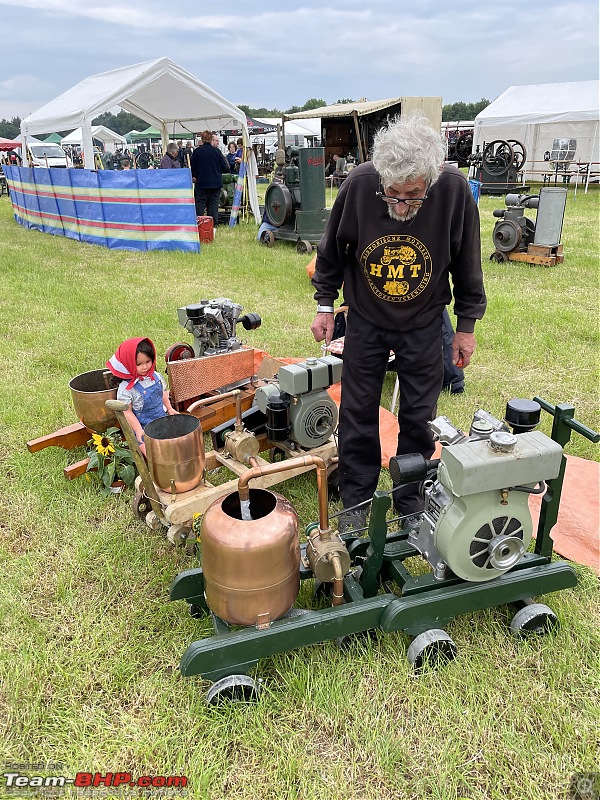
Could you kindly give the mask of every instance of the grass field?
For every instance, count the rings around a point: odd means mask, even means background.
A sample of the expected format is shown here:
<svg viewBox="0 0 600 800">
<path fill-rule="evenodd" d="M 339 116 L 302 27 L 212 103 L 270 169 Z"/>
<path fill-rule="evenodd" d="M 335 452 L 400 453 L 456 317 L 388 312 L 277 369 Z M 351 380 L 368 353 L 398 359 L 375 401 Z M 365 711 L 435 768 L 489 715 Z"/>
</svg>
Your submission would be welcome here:
<svg viewBox="0 0 600 800">
<path fill-rule="evenodd" d="M 8 199 L 0 198 L 0 322 L 3 332 L 0 396 L 0 551 L 3 579 L 0 585 L 0 713 L 1 751 L 5 764 L 61 762 L 59 772 L 73 778 L 77 771 L 187 776 L 189 797 L 276 800 L 414 800 L 553 800 L 566 796 L 573 773 L 600 772 L 600 592 L 592 570 L 575 564 L 579 586 L 545 598 L 563 622 L 557 634 L 519 643 L 508 635 L 509 608 L 499 608 L 460 617 L 447 627 L 458 648 L 458 657 L 443 670 L 415 677 L 404 658 L 408 639 L 401 634 L 383 635 L 340 652 L 333 641 L 263 660 L 255 671 L 267 688 L 258 704 L 206 709 L 206 681 L 179 676 L 178 661 L 187 644 L 211 632 L 209 620 L 192 620 L 184 604 L 167 602 L 172 577 L 195 563 L 132 516 L 129 493 L 103 501 L 93 481 L 63 479 L 63 467 L 84 457 L 83 450 L 48 449 L 31 455 L 24 443 L 75 421 L 68 384 L 72 376 L 101 367 L 124 337 L 150 335 L 161 355 L 172 343 L 190 339 L 177 322 L 177 306 L 225 295 L 264 317 L 262 327 L 247 334 L 248 343 L 281 357 L 319 355 L 309 330 L 315 307 L 305 269 L 307 259 L 282 241 L 270 250 L 255 242 L 255 225 L 217 229 L 216 241 L 199 254 L 114 252 L 22 229 L 14 221 Z M 494 208 L 502 208 L 502 198 L 481 198 L 482 248 L 489 308 L 476 332 L 478 344 L 464 396 L 442 396 L 439 411 L 464 428 L 478 407 L 501 417 L 508 398 L 542 396 L 551 403 L 573 402 L 577 418 L 596 430 L 600 427 L 598 396 L 598 188 L 586 194 L 570 190 L 563 232 L 565 264 L 554 268 L 489 263 Z M 314 476 L 307 474 L 278 488 L 293 501 L 304 525 L 317 517 Z M 566 452 L 596 460 L 598 448 L 575 434 Z M 388 406 L 394 378 L 388 374 L 382 402 Z M 164 790 L 152 789 L 148 797 L 167 796 Z M 542 430 L 550 431 L 550 416 L 544 415 Z M 303 587 L 301 599 L 308 602 L 310 587 Z"/>
</svg>

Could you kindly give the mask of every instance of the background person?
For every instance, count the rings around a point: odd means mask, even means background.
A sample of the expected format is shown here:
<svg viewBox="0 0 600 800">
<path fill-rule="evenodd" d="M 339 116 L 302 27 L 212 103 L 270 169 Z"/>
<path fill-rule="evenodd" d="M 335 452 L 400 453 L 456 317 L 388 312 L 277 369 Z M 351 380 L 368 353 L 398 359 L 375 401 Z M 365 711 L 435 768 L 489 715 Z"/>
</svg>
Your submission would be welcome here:
<svg viewBox="0 0 600 800">
<path fill-rule="evenodd" d="M 159 167 L 161 169 L 168 169 L 181 168 L 181 164 L 179 158 L 179 149 L 176 143 L 169 143 L 166 149 L 166 153 L 161 160 Z"/>
<path fill-rule="evenodd" d="M 218 146 L 212 146 L 213 136 L 212 131 L 206 130 L 201 135 L 202 144 L 194 150 L 192 158 L 192 176 L 194 181 L 196 210 L 197 216 L 202 216 L 206 214 L 213 217 L 215 226 L 218 226 L 218 211 L 220 192 L 223 184 L 222 175 L 229 172 L 229 165 Z"/>
<path fill-rule="evenodd" d="M 434 452 L 433 436 L 427 424 L 434 416 L 443 381 L 442 318 L 453 292 L 457 326 L 452 345 L 454 365 L 461 359 L 466 368 L 475 349 L 474 322 L 483 316 L 486 305 L 481 264 L 478 210 L 464 175 L 454 167 L 444 166 L 444 142 L 423 117 L 414 116 L 403 122 L 396 120 L 376 133 L 371 161 L 357 166 L 344 181 L 332 209 L 327 228 L 317 249 L 316 269 L 312 280 L 318 307 L 311 329 L 316 341 L 331 341 L 334 324 L 333 305 L 343 282 L 345 299 L 349 306 L 344 347 L 339 432 L 339 487 L 345 509 L 369 500 L 377 486 L 381 459 L 378 423 L 379 402 L 390 351 L 394 351 L 400 391 L 398 454 L 420 453 L 428 460 Z M 394 506 L 409 528 L 424 506 L 415 483 L 394 491 Z M 339 530 L 362 527 L 367 519 L 364 509 L 347 512 L 339 518 Z"/>
</svg>

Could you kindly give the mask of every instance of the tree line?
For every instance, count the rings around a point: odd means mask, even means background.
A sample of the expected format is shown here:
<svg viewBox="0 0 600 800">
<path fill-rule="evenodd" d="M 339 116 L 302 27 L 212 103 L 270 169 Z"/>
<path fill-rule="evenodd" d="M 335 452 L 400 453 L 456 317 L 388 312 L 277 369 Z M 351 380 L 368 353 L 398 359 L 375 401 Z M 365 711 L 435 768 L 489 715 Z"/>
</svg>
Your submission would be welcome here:
<svg viewBox="0 0 600 800">
<path fill-rule="evenodd" d="M 148 123 L 132 114 L 121 110 L 117 115 L 107 111 L 92 121 L 92 125 L 102 125 L 122 135 L 134 130 L 142 131 L 148 127 Z M 458 102 L 442 106 L 442 121 L 473 120 L 477 114 L 490 104 L 489 100 L 484 98 L 473 103 Z M 293 106 L 283 111 L 279 109 L 254 108 L 244 104 L 239 104 L 239 108 L 251 117 L 280 117 L 284 114 L 292 114 L 307 110 L 313 110 L 328 104 L 324 99 L 311 98 L 302 106 Z M 5 119 L 0 120 L 0 137 L 12 139 L 19 135 L 20 131 L 21 118 L 15 116 L 11 120 Z M 343 104 L 357 102 L 348 98 L 336 100 L 336 104 Z M 57 131 L 61 136 L 67 135 L 70 131 Z"/>
</svg>

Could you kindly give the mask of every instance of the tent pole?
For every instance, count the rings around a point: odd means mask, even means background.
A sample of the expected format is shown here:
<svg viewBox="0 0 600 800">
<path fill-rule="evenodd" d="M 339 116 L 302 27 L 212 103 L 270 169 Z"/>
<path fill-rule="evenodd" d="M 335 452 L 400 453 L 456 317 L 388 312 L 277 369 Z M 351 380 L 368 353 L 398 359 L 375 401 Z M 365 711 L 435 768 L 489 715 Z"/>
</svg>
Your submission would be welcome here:
<svg viewBox="0 0 600 800">
<path fill-rule="evenodd" d="M 84 116 L 81 127 L 82 127 L 82 148 L 84 160 L 84 168 L 91 170 L 95 169 L 91 124 L 89 119 Z"/>
</svg>

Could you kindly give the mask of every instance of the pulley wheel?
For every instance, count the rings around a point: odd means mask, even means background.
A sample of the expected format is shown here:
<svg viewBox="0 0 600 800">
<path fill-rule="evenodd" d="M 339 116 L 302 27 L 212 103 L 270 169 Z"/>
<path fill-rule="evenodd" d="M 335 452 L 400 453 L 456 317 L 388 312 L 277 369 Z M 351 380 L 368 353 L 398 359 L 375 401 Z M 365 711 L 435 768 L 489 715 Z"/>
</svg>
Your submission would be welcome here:
<svg viewBox="0 0 600 800">
<path fill-rule="evenodd" d="M 293 209 L 293 201 L 291 193 L 285 184 L 277 183 L 271 183 L 267 189 L 265 196 L 265 207 L 268 219 L 271 224 L 279 227 L 289 221 L 292 215 Z"/>
<path fill-rule="evenodd" d="M 167 351 L 165 355 L 165 360 L 167 364 L 172 361 L 177 361 L 192 358 L 194 358 L 194 350 L 189 344 L 180 342 L 171 346 Z"/>
<path fill-rule="evenodd" d="M 506 252 L 510 252 L 516 249 L 522 240 L 522 230 L 520 226 L 512 220 L 504 220 L 497 223 L 493 232 L 493 242 L 498 251 Z"/>
<path fill-rule="evenodd" d="M 514 154 L 512 147 L 506 140 L 494 140 L 485 146 L 482 156 L 482 165 L 490 176 L 499 176 L 507 173 L 513 162 Z"/>
<path fill-rule="evenodd" d="M 527 152 L 525 146 L 520 141 L 516 140 L 509 139 L 508 142 L 512 147 L 513 151 L 513 165 L 516 170 L 521 170 L 526 160 L 527 156 Z"/>
<path fill-rule="evenodd" d="M 460 161 L 466 162 L 471 154 L 472 153 L 473 135 L 471 132 L 463 132 L 458 138 L 456 142 L 455 149 L 457 159 Z"/>
</svg>

